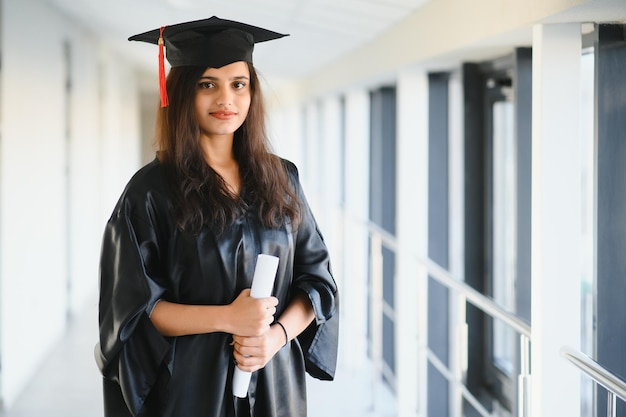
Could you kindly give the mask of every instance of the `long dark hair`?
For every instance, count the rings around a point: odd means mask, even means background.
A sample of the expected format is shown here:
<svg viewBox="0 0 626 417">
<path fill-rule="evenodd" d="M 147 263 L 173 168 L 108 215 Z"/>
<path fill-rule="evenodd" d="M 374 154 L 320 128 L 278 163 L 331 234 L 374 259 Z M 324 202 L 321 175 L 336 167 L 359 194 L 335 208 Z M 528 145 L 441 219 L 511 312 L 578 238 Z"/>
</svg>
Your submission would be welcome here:
<svg viewBox="0 0 626 417">
<path fill-rule="evenodd" d="M 206 69 L 201 67 L 172 67 L 167 78 L 167 91 L 169 98 L 169 107 L 161 108 L 158 113 L 156 135 L 159 159 L 167 167 L 175 194 L 174 216 L 177 224 L 181 229 L 197 234 L 203 226 L 209 225 L 220 232 L 235 220 L 250 205 L 256 207 L 259 220 L 265 227 L 276 228 L 289 222 L 295 225 L 299 223 L 301 207 L 282 160 L 271 153 L 265 129 L 265 110 L 258 77 L 252 64 L 248 64 L 250 75 L 251 103 L 246 119 L 240 128 L 235 132 L 233 145 L 234 157 L 238 161 L 242 183 L 242 189 L 246 189 L 245 202 L 228 189 L 223 178 L 208 165 L 204 158 L 200 142 L 200 128 L 194 112 L 194 101 L 198 81 Z"/>
</svg>

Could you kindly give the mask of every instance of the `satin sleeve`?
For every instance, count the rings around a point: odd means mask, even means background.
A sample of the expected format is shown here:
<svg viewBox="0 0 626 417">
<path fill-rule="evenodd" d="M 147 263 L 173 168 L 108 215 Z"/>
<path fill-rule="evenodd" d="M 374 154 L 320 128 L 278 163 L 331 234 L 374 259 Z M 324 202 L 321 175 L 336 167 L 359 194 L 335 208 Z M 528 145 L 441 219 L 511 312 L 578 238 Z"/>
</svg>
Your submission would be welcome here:
<svg viewBox="0 0 626 417">
<path fill-rule="evenodd" d="M 336 367 L 339 330 L 339 296 L 337 286 L 332 275 L 329 252 L 299 182 L 295 165 L 289 164 L 288 169 L 294 180 L 297 194 L 301 204 L 301 221 L 297 229 L 295 242 L 294 271 L 292 288 L 303 291 L 307 294 L 315 312 L 315 319 L 311 324 L 298 338 L 305 355 L 306 370 L 313 377 L 323 380 L 333 380 Z"/>
<path fill-rule="evenodd" d="M 133 415 L 139 414 L 150 391 L 157 380 L 159 369 L 170 348 L 170 342 L 161 335 L 149 319 L 149 313 L 166 290 L 158 278 L 159 264 L 159 238 L 154 222 L 155 209 L 150 197 L 139 203 L 124 195 L 120 200 L 106 226 L 103 238 L 100 263 L 100 300 L 99 305 L 100 339 L 96 349 L 96 360 L 104 378 L 118 383 L 126 405 Z"/>
</svg>

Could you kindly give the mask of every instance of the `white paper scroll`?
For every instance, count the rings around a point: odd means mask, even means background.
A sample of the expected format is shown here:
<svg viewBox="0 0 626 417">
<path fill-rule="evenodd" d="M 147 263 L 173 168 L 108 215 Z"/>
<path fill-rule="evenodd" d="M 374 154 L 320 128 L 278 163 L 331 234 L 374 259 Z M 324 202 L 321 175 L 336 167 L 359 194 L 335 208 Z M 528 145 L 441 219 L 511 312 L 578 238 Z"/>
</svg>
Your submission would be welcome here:
<svg viewBox="0 0 626 417">
<path fill-rule="evenodd" d="M 263 298 L 271 296 L 275 278 L 278 266 L 279 258 L 274 256 L 259 253 L 251 286 L 251 297 L 256 298 Z M 245 398 L 247 394 L 251 375 L 251 373 L 242 370 L 235 366 L 233 377 L 233 394 L 240 398 Z"/>
</svg>

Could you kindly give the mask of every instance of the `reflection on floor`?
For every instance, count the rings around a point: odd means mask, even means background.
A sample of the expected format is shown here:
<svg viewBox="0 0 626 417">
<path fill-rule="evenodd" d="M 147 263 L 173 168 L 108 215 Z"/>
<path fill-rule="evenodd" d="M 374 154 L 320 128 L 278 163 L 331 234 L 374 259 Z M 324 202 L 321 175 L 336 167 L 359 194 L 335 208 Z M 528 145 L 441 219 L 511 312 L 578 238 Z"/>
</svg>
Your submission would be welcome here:
<svg viewBox="0 0 626 417">
<path fill-rule="evenodd" d="M 26 389 L 11 408 L 0 413 L 1 417 L 103 417 L 102 406 L 100 375 L 95 363 L 93 354 L 98 332 L 97 307 L 96 302 L 90 302 L 88 306 L 83 313 L 72 319 L 65 334 L 50 354 Z"/>
<path fill-rule="evenodd" d="M 97 306 L 95 302 L 90 302 L 85 312 L 72 320 L 65 335 L 59 342 L 15 404 L 8 410 L 0 411 L 0 417 L 103 417 L 100 375 L 93 358 L 93 349 L 97 339 Z M 352 370 L 345 370 L 340 367 L 337 372 L 335 382 L 324 382 L 308 378 L 309 417 L 340 417 L 348 416 L 371 417 L 391 417 L 395 416 L 392 396 L 383 388 L 373 389 L 368 369 Z M 373 398 L 377 398 L 376 406 L 373 405 Z"/>
</svg>

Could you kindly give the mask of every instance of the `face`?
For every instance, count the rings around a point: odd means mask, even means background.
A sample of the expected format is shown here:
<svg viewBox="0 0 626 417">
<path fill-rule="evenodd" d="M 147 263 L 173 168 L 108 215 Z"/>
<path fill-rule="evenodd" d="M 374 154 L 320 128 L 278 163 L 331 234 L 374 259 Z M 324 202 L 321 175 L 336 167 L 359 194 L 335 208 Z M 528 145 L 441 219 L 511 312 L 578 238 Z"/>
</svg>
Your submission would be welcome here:
<svg viewBox="0 0 626 417">
<path fill-rule="evenodd" d="M 250 76 L 248 65 L 244 62 L 240 61 L 218 68 L 208 68 L 198 81 L 196 89 L 195 104 L 195 112 L 200 128 L 202 138 L 216 139 L 222 137 L 228 137 L 232 139 L 234 133 L 243 123 L 247 116 L 251 101 Z"/>
</svg>

